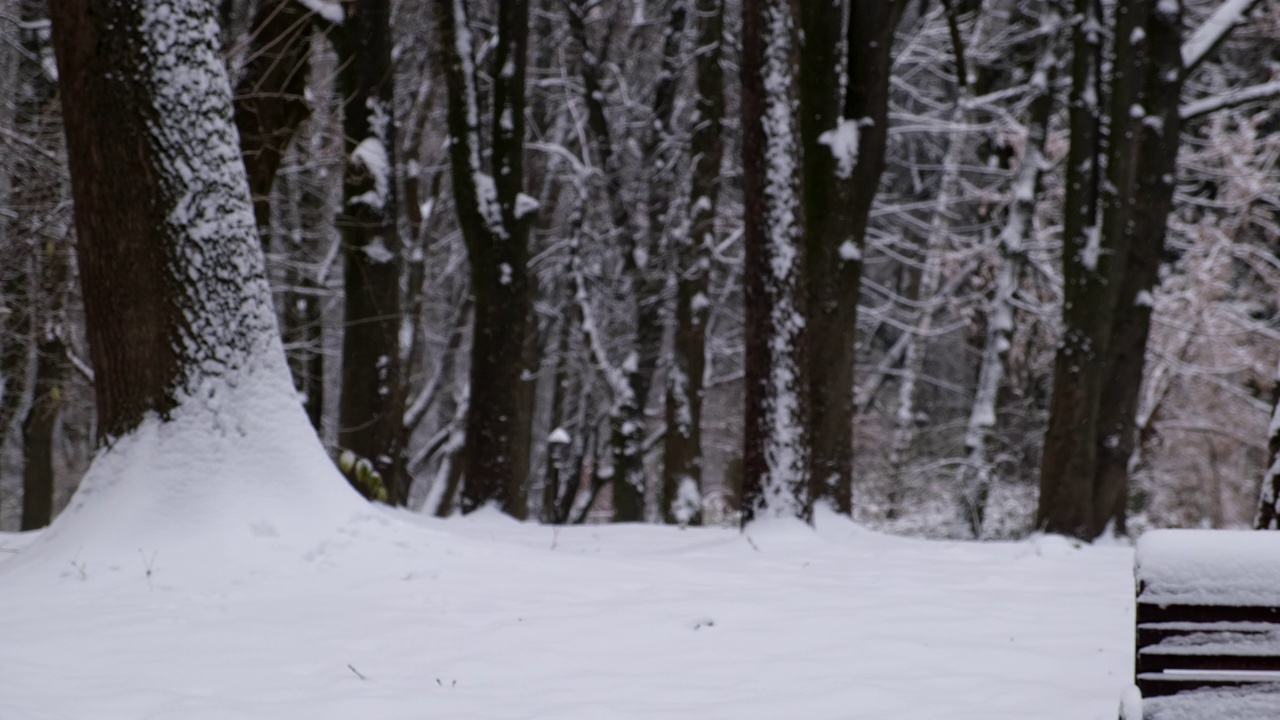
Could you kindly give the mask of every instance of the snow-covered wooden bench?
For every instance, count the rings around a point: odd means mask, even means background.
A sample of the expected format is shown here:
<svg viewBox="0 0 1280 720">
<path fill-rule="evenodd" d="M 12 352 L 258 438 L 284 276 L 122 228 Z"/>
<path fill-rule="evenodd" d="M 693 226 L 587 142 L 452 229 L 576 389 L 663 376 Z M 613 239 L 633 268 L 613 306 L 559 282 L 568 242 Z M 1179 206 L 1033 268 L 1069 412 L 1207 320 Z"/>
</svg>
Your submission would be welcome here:
<svg viewBox="0 0 1280 720">
<path fill-rule="evenodd" d="M 1135 560 L 1135 577 L 1137 586 L 1135 680 L 1143 699 L 1144 716 L 1149 719 L 1206 717 L 1223 718 L 1280 717 L 1280 533 L 1241 531 L 1164 530 L 1148 532 L 1139 540 Z"/>
</svg>

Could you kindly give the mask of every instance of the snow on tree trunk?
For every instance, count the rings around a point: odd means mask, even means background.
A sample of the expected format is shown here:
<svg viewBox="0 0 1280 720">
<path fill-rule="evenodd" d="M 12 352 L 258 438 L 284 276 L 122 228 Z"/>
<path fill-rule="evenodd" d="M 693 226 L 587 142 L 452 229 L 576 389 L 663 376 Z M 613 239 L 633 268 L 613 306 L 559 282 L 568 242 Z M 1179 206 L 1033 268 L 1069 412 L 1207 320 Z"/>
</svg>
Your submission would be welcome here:
<svg viewBox="0 0 1280 720">
<path fill-rule="evenodd" d="M 347 159 L 343 185 L 343 204 L 337 219 L 344 255 L 344 322 L 338 444 L 348 460 L 339 464 L 357 489 L 367 497 L 398 505 L 406 501 L 403 417 L 405 397 L 400 341 L 402 243 L 397 226 L 396 135 L 393 119 L 392 44 L 389 0 L 364 1 L 331 33 L 338 56 L 338 88 L 343 99 L 342 126 Z"/>
<path fill-rule="evenodd" d="M 216 567 L 255 565 L 283 556 L 296 562 L 298 548 L 318 543 L 363 506 L 335 473 L 300 407 L 285 364 L 232 117 L 231 93 L 222 57 L 213 5 L 199 0 L 59 0 L 50 4 L 62 97 L 75 99 L 63 108 L 78 237 L 78 260 L 97 395 L 100 437 L 109 444 L 97 455 L 70 505 L 34 547 L 13 562 L 19 567 L 58 576 L 74 561 L 86 579 L 102 579 L 143 555 L 163 557 L 168 578 L 217 576 Z"/>
<path fill-rule="evenodd" d="M 1102 27 L 1092 0 L 1076 0 L 1074 7 L 1079 20 L 1072 28 L 1072 84 L 1068 99 L 1070 144 L 1066 168 L 1062 254 L 1064 283 L 1063 332 L 1055 361 L 1051 406 L 1042 459 L 1037 525 L 1052 532 L 1085 535 L 1092 506 L 1092 483 L 1095 451 L 1092 440 L 1097 421 L 1097 373 L 1090 368 L 1102 358 L 1093 326 L 1109 308 L 1104 281 L 1097 272 L 1100 235 L 1097 214 L 1100 164 L 1100 109 L 1099 104 Z"/>
<path fill-rule="evenodd" d="M 721 65 L 723 33 L 723 0 L 698 0 L 695 9 L 698 32 L 693 128 L 689 149 L 693 159 L 687 230 L 675 236 L 676 260 L 674 266 L 676 297 L 673 359 L 667 376 L 662 496 L 662 516 L 667 523 L 700 524 L 702 517 L 702 407 L 706 361 L 706 327 L 710 312 L 709 275 L 719 191 L 719 179 L 723 155 L 724 77 Z"/>
<path fill-rule="evenodd" d="M 828 500 L 841 514 L 852 514 L 853 454 L 853 424 L 856 406 L 853 374 L 863 252 L 871 208 L 884 170 L 888 133 L 888 103 L 894 34 L 909 0 L 870 0 L 850 3 L 843 62 L 840 58 L 841 3 L 804 2 L 801 17 L 804 24 L 804 51 L 800 59 L 801 125 L 804 160 L 805 247 L 808 275 L 806 324 L 810 336 L 823 338 L 823 350 L 809 356 L 811 472 L 815 500 Z M 833 81 L 836 66 L 846 74 L 846 83 Z"/>
<path fill-rule="evenodd" d="M 743 4 L 742 105 L 744 187 L 746 332 L 743 523 L 765 516 L 812 518 L 809 476 L 810 449 L 808 427 L 807 341 L 805 322 L 805 258 L 802 246 L 803 213 L 800 190 L 800 142 L 796 108 L 797 29 L 794 21 L 798 6 L 797 0 L 749 0 Z"/>
<path fill-rule="evenodd" d="M 1069 156 L 1063 255 L 1064 271 L 1063 337 L 1057 354 L 1049 424 L 1042 461 L 1038 524 L 1045 529 L 1091 540 L 1102 533 L 1122 502 L 1127 471 L 1100 476 L 1099 438 L 1104 450 L 1117 448 L 1116 462 L 1127 463 L 1131 446 L 1132 415 L 1136 410 L 1137 388 L 1124 388 L 1124 397 L 1107 384 L 1118 362 L 1135 363 L 1140 379 L 1147 325 L 1128 316 L 1150 311 L 1134 304 L 1142 285 L 1152 281 L 1159 253 L 1130 259 L 1135 244 L 1162 242 L 1168 205 L 1157 199 L 1163 185 L 1171 194 L 1176 146 L 1168 147 L 1170 158 L 1143 159 L 1144 134 L 1154 129 L 1159 136 L 1166 102 L 1157 109 L 1148 103 L 1167 94 L 1161 84 L 1178 83 L 1179 67 L 1161 62 L 1162 70 L 1149 77 L 1154 27 L 1147 26 L 1149 16 L 1177 15 L 1177 7 L 1154 0 L 1117 4 L 1112 32 L 1114 48 L 1108 87 L 1110 105 L 1105 153 L 1098 150 L 1096 60 L 1088 50 L 1102 29 L 1087 7 L 1077 34 L 1072 96 L 1072 146 Z M 1077 186 L 1085 173 L 1094 175 L 1094 203 L 1101 208 L 1101 222 Z M 1167 172 L 1156 171 L 1149 191 L 1142 188 L 1144 166 L 1155 168 L 1165 161 Z M 1113 347 L 1116 329 L 1124 329 L 1122 356 Z M 1130 262 L 1151 263 L 1150 275 Z M 1125 374 L 1136 386 L 1131 367 Z M 1104 167 L 1106 183 L 1097 183 Z"/>
<path fill-rule="evenodd" d="M 468 513 L 494 501 L 508 514 L 522 519 L 527 513 L 523 477 L 517 476 L 515 450 L 525 422 L 520 406 L 526 326 L 532 310 L 527 265 L 529 231 L 538 205 L 522 191 L 529 3 L 519 0 L 499 4 L 494 60 L 492 141 L 488 172 L 484 163 L 475 39 L 470 27 L 465 0 L 441 0 L 435 5 L 448 95 L 449 154 L 458 221 L 468 252 L 474 296 L 474 329 L 472 333 L 469 406 L 463 452 L 465 477 L 461 493 L 461 509 Z"/>
<path fill-rule="evenodd" d="M 1145 31 L 1150 57 L 1145 71 L 1144 112 L 1137 136 L 1138 156 L 1133 188 L 1130 247 L 1116 289 L 1115 311 L 1100 401 L 1094 498 L 1094 530 L 1100 533 L 1109 525 L 1114 533 L 1125 533 L 1130 469 L 1137 447 L 1137 415 L 1159 268 L 1164 255 L 1168 216 L 1172 212 L 1182 127 L 1179 108 L 1184 76 L 1181 48 L 1181 15 L 1177 3 L 1156 3 L 1147 17 Z"/>
</svg>

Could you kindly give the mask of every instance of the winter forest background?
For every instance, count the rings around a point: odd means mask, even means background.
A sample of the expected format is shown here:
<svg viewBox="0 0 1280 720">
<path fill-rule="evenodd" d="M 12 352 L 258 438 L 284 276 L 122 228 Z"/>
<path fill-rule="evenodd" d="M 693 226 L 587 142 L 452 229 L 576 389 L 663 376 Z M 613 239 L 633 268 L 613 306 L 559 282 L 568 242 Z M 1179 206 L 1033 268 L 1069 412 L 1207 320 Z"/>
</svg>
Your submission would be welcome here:
<svg viewBox="0 0 1280 720">
<path fill-rule="evenodd" d="M 822 501 L 870 526 L 932 537 L 1020 538 L 1039 526 L 1091 539 L 1109 527 L 1273 525 L 1275 509 L 1258 498 L 1280 444 L 1280 424 L 1271 422 L 1280 349 L 1280 3 L 1272 0 L 881 0 L 838 3 L 762 0 L 536 0 L 530 3 L 290 0 L 222 0 L 223 49 L 236 93 L 236 118 L 290 367 L 307 412 L 338 465 L 364 495 L 440 516 L 495 501 L 509 514 L 550 523 L 633 520 L 730 524 L 759 511 L 804 515 Z M 61 116 L 62 105 L 44 1 L 0 0 L 0 530 L 41 527 L 68 501 L 95 450 L 98 434 Z"/>
</svg>

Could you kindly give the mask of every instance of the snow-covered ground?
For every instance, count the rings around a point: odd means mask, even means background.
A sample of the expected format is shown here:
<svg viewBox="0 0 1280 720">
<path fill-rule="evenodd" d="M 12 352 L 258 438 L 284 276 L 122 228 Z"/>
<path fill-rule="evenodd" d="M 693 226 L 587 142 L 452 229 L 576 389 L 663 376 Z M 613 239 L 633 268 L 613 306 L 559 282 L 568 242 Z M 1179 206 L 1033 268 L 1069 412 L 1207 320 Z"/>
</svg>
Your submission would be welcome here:
<svg viewBox="0 0 1280 720">
<path fill-rule="evenodd" d="M 265 526 L 226 540 L 228 552 L 198 560 L 171 557 L 163 546 L 138 549 L 132 559 L 106 566 L 45 550 L 30 562 L 14 561 L 31 535 L 0 536 L 0 720 L 268 719 L 535 718 L 602 720 L 613 718 L 1041 719 L 1113 719 L 1132 670 L 1131 549 L 1075 546 L 1056 536 L 1005 544 L 918 541 L 875 534 L 832 516 L 820 516 L 817 529 L 775 520 L 742 534 L 728 529 L 677 529 L 651 526 L 590 526 L 557 530 L 484 513 L 461 520 L 435 521 L 383 509 L 359 513 L 317 545 L 290 547 Z M 260 542 L 267 561 L 246 562 Z"/>
</svg>

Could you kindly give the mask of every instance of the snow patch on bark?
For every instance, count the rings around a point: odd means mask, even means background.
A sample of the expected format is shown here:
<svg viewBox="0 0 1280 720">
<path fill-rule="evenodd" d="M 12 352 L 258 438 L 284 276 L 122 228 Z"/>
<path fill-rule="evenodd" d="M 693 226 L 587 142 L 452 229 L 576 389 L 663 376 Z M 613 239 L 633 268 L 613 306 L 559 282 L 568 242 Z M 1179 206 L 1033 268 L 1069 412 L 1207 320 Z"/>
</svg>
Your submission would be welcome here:
<svg viewBox="0 0 1280 720">
<path fill-rule="evenodd" d="M 818 139 L 820 143 L 827 146 L 830 150 L 836 162 L 836 176 L 842 179 L 850 178 L 856 165 L 858 154 L 859 130 L 859 123 L 854 120 L 841 118 L 835 128 L 821 133 Z"/>
<path fill-rule="evenodd" d="M 309 10 L 315 13 L 327 22 L 334 24 L 342 24 L 345 19 L 345 13 L 340 3 L 336 0 L 297 0 Z"/>
<path fill-rule="evenodd" d="M 364 171 L 370 175 L 374 183 L 374 188 L 350 199 L 349 204 L 363 204 L 380 211 L 385 209 L 389 197 L 390 187 L 390 163 L 387 148 L 378 137 L 367 137 L 358 144 L 351 154 L 350 161 L 353 166 Z"/>
</svg>

